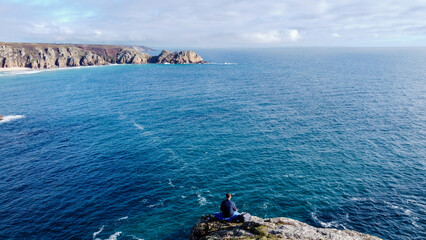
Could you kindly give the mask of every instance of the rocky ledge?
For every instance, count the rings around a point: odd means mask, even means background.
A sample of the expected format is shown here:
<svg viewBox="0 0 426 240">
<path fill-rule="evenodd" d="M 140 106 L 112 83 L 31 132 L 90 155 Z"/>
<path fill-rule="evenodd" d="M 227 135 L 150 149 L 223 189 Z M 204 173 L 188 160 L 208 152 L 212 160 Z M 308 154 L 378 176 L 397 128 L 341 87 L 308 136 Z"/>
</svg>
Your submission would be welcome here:
<svg viewBox="0 0 426 240">
<path fill-rule="evenodd" d="M 146 53 L 140 52 L 138 49 L 124 46 L 98 45 L 70 44 L 44 44 L 22 43 L 0 43 L 0 68 L 9 68 L 22 67 L 34 69 L 44 69 L 83 66 L 118 64 L 135 64 L 158 63 L 164 64 L 168 63 L 173 64 L 193 64 L 206 63 L 203 59 L 192 50 L 188 51 L 174 52 L 163 50 L 159 56 L 152 56 Z"/>
<path fill-rule="evenodd" d="M 380 238 L 371 235 L 365 234 L 350 230 L 341 230 L 325 228 L 317 228 L 296 220 L 280 217 L 276 218 L 264 219 L 254 216 L 253 215 L 250 221 L 242 223 L 233 223 L 225 221 L 217 221 L 213 215 L 208 215 L 201 217 L 200 221 L 192 227 L 190 238 L 192 240 L 208 240 L 231 239 L 277 239 L 308 240 L 318 240 L 322 239 L 339 240 L 379 240 Z"/>
</svg>

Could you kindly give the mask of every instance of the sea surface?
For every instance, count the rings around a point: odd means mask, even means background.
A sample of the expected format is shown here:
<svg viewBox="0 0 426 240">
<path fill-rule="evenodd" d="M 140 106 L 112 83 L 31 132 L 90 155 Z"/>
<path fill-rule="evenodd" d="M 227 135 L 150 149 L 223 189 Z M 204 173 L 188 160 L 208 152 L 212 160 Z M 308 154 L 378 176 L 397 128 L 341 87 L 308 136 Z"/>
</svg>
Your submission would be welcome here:
<svg viewBox="0 0 426 240">
<path fill-rule="evenodd" d="M 0 73 L 0 114 L 6 117 L 0 124 L 0 239 L 188 239 L 190 229 L 202 215 L 217 212 L 226 192 L 234 194 L 232 199 L 240 210 L 261 217 L 290 217 L 316 226 L 354 230 L 379 236 L 385 239 L 426 239 L 426 48 L 287 48 L 281 49 L 243 49 L 197 50 L 211 64 L 201 65 L 120 65 L 18 73 Z"/>
</svg>

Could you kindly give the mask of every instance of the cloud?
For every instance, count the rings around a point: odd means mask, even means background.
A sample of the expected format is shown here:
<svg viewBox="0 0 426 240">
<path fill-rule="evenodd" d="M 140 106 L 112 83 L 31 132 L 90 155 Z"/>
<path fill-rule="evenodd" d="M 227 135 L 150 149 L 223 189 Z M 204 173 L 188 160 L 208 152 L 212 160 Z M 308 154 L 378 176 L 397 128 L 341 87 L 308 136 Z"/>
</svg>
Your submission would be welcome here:
<svg viewBox="0 0 426 240">
<path fill-rule="evenodd" d="M 241 38 L 252 43 L 267 44 L 272 44 L 290 42 L 296 42 L 302 38 L 302 37 L 297 29 L 290 29 L 292 30 L 278 31 L 276 30 L 263 32 L 259 32 L 243 33 Z"/>
<path fill-rule="evenodd" d="M 268 43 L 275 43 L 280 42 L 282 41 L 281 37 L 281 33 L 278 31 L 270 31 L 266 32 L 261 32 L 247 33 L 243 34 L 243 38 L 249 41 L 256 43 L 263 43 L 261 44 Z"/>
<path fill-rule="evenodd" d="M 250 1 L 206 0 L 207 1 L 189 0 L 174 1 L 170 0 L 157 1 L 137 0 L 104 1 L 100 4 L 93 0 L 75 0 L 71 1 L 57 0 L 37 0 L 33 1 L 15 0 L 0 0 L 0 26 L 3 41 L 45 42 L 62 41 L 70 42 L 143 44 L 155 47 L 170 46 L 191 46 L 206 47 L 247 46 L 265 45 L 270 46 L 322 46 L 337 45 L 368 46 L 379 42 L 397 46 L 403 37 L 413 45 L 426 45 L 426 22 L 424 16 L 426 5 L 425 0 L 413 0 L 409 1 L 397 0 L 380 1 L 358 0 L 339 1 L 335 0 L 298 0 L 278 1 L 274 0 Z M 330 41 L 330 35 L 334 40 Z"/>
<path fill-rule="evenodd" d="M 289 37 L 290 40 L 294 42 L 296 42 L 303 37 L 299 34 L 299 31 L 295 29 L 293 29 L 288 31 Z"/>
</svg>

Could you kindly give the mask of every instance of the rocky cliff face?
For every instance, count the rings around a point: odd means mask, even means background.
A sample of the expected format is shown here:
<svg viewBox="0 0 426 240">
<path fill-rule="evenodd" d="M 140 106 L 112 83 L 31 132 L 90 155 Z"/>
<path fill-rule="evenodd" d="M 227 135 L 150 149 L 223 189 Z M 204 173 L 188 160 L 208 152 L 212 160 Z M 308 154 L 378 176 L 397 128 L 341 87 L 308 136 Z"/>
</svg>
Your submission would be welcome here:
<svg viewBox="0 0 426 240">
<path fill-rule="evenodd" d="M 120 64 L 172 63 L 173 64 L 198 63 L 205 63 L 202 58 L 192 51 L 182 51 L 173 53 L 164 49 L 159 56 L 153 57 L 146 53 L 142 53 L 135 49 L 117 46 L 99 45 L 51 44 L 36 44 L 14 43 L 0 43 L 0 68 L 25 67 L 35 69 L 44 69 L 81 66 L 106 65 L 115 63 Z"/>
<path fill-rule="evenodd" d="M 241 223 L 233 223 L 225 221 L 216 221 L 213 215 L 208 215 L 202 217 L 198 223 L 192 229 L 190 237 L 191 240 L 208 240 L 231 239 L 277 239 L 308 240 L 318 240 L 322 239 L 339 240 L 381 240 L 378 237 L 349 230 L 342 230 L 323 228 L 317 228 L 296 220 L 281 217 L 277 218 L 265 219 L 253 216 L 249 222 Z"/>
<path fill-rule="evenodd" d="M 167 50 L 163 50 L 160 54 L 159 56 L 153 58 L 152 61 L 156 63 L 161 63 L 182 64 L 201 63 L 205 63 L 202 58 L 193 51 L 192 50 L 188 51 L 172 52 Z"/>
</svg>

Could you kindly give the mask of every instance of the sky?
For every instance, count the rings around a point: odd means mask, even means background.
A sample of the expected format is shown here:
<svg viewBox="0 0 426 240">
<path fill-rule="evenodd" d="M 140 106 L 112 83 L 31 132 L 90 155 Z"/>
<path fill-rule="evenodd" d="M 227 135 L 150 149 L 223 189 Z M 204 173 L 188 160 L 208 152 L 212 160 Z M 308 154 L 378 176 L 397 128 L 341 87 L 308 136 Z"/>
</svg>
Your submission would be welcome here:
<svg viewBox="0 0 426 240">
<path fill-rule="evenodd" d="M 426 0 L 272 0 L 150 0 L 74 0 L 70 1 L 56 0 L 0 0 L 0 41 L 9 42 L 81 43 L 146 45 L 152 47 L 185 47 L 208 48 L 247 47 L 302 47 L 309 46 L 330 47 L 334 46 L 369 47 L 408 46 L 426 46 Z"/>
</svg>

